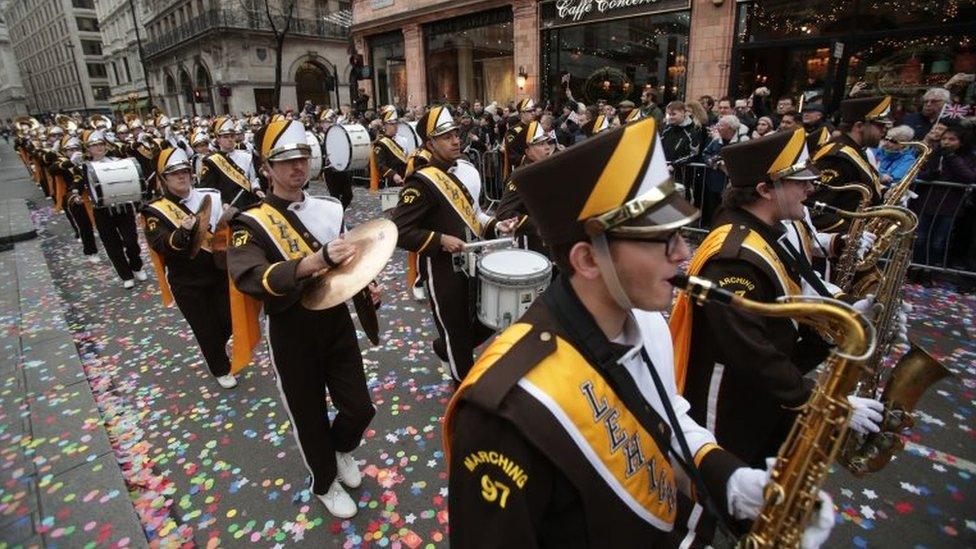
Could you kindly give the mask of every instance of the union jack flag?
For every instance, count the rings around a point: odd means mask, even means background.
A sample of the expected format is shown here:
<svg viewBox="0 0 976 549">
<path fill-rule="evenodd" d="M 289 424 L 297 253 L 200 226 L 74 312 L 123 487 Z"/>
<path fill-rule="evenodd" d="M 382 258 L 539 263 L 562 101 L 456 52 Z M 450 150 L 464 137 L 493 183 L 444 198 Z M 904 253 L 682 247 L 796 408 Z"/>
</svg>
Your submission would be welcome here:
<svg viewBox="0 0 976 549">
<path fill-rule="evenodd" d="M 964 118 L 969 115 L 969 106 L 960 104 L 950 104 L 945 107 L 944 113 L 944 117 L 954 119 L 960 119 Z"/>
</svg>

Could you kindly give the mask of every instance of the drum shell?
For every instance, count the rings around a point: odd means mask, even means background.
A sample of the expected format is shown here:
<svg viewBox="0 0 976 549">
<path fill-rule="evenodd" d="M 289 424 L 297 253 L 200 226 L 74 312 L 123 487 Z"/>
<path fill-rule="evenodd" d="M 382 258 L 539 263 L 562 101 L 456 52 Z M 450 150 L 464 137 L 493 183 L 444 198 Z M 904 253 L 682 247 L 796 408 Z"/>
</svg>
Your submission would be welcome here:
<svg viewBox="0 0 976 549">
<path fill-rule="evenodd" d="M 371 143 L 367 130 L 360 125 L 355 124 L 349 125 L 341 125 L 337 124 L 332 126 L 327 130 L 325 138 L 325 154 L 331 167 L 338 171 L 348 171 L 364 169 L 368 166 Z"/>
<path fill-rule="evenodd" d="M 411 153 L 422 145 L 422 141 L 416 131 L 416 122 L 409 122 L 401 120 L 397 125 L 396 141 L 403 147 L 405 154 L 409 156 Z"/>
<path fill-rule="evenodd" d="M 139 164 L 133 159 L 128 158 L 119 160 L 89 163 L 87 169 L 89 192 L 93 207 L 100 208 L 132 203 L 138 203 L 142 201 L 146 190 L 146 185 Z"/>
<path fill-rule="evenodd" d="M 324 167 L 323 148 L 322 144 L 316 134 L 310 131 L 306 131 L 306 140 L 311 150 L 311 155 L 309 165 L 309 179 L 317 179 L 321 174 Z"/>
<path fill-rule="evenodd" d="M 547 263 L 544 269 L 528 274 L 507 274 L 486 268 L 484 261 L 493 254 L 487 254 L 478 261 L 478 298 L 477 317 L 482 324 L 493 329 L 502 330 L 518 320 L 547 287 L 551 279 L 552 269 L 551 262 L 541 254 L 527 250 L 515 250 L 518 252 L 541 258 Z"/>
</svg>

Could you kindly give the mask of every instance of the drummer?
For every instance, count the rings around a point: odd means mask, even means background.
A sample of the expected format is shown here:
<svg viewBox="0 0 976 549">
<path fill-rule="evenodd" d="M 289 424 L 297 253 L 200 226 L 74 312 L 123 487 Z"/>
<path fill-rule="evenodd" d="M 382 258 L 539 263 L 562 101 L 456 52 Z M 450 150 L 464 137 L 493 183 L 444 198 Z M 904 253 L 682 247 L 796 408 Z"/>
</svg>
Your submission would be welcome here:
<svg viewBox="0 0 976 549">
<path fill-rule="evenodd" d="M 494 227 L 497 234 L 509 234 L 513 232 L 522 247 L 548 256 L 548 251 L 526 209 L 516 187 L 520 167 L 540 161 L 550 156 L 554 149 L 554 143 L 538 121 L 532 121 L 527 126 L 525 131 L 518 134 L 515 140 L 510 145 L 513 157 L 517 159 L 515 171 L 509 175 L 504 187 L 504 193 L 496 211 L 495 219 L 508 221 L 501 221 Z"/>
<path fill-rule="evenodd" d="M 304 308 L 299 299 L 314 276 L 328 276 L 331 269 L 355 261 L 355 248 L 343 240 L 343 207 L 333 198 L 314 198 L 301 191 L 308 179 L 310 151 L 303 126 L 297 121 L 279 120 L 264 126 L 255 136 L 266 174 L 271 182 L 271 192 L 258 204 L 235 215 L 231 221 L 232 239 L 228 254 L 228 269 L 238 290 L 263 301 L 268 320 L 267 330 L 272 365 L 276 370 L 279 388 L 295 434 L 304 463 L 312 478 L 312 491 L 334 517 L 349 518 L 357 513 L 356 503 L 342 487 L 357 488 L 363 480 L 356 459 L 349 453 L 359 446 L 364 432 L 375 413 L 366 384 L 356 330 L 345 303 L 318 312 Z M 338 413 L 330 423 L 326 403 L 326 390 Z M 379 292 L 372 287 L 374 302 Z"/>
<path fill-rule="evenodd" d="M 344 209 L 348 208 L 353 198 L 352 184 L 353 180 L 351 172 L 346 172 L 340 171 L 334 168 L 329 161 L 328 155 L 328 151 L 323 151 L 323 161 L 325 165 L 323 169 L 323 177 L 330 195 L 340 201 Z M 325 109 L 320 113 L 319 118 L 321 130 L 320 135 L 322 143 L 326 143 L 325 136 L 329 128 L 337 123 L 336 118 L 336 111 L 332 109 Z"/>
<path fill-rule="evenodd" d="M 236 139 L 237 131 L 232 118 L 222 116 L 216 118 L 211 125 L 211 133 L 215 136 L 218 150 L 205 157 L 202 161 L 199 176 L 199 186 L 216 189 L 221 192 L 222 202 L 233 207 L 244 208 L 257 203 L 264 194 L 261 188 L 250 151 L 237 149 Z"/>
<path fill-rule="evenodd" d="M 524 132 L 529 123 L 535 119 L 535 106 L 534 101 L 530 98 L 526 98 L 519 101 L 516 106 L 519 117 L 519 121 L 508 129 L 504 135 L 503 144 L 504 161 L 503 166 L 503 174 L 507 177 L 516 165 L 518 151 L 512 149 L 511 144 L 517 141 L 519 135 Z"/>
<path fill-rule="evenodd" d="M 135 218 L 136 204 L 126 203 L 94 208 L 94 218 L 99 237 L 117 273 L 122 280 L 124 289 L 132 289 L 134 285 L 133 277 L 141 282 L 147 280 L 147 275 L 143 270 L 143 261 L 141 257 Z M 103 163 L 118 161 L 118 158 L 106 156 L 108 148 L 104 134 L 101 130 L 83 132 L 83 143 L 91 160 L 85 163 L 81 177 L 73 185 L 72 194 L 79 196 L 71 198 L 73 202 L 78 202 L 82 194 L 90 192 L 89 173 Z"/>
<path fill-rule="evenodd" d="M 470 237 L 481 237 L 485 223 L 491 219 L 479 210 L 480 182 L 464 182 L 454 173 L 461 155 L 458 129 L 447 107 L 437 106 L 424 114 L 418 122 L 418 132 L 431 156 L 430 165 L 418 170 L 407 178 L 396 207 L 392 211 L 392 220 L 397 224 L 399 232 L 398 246 L 408 251 L 419 253 L 422 276 L 439 336 L 433 343 L 433 349 L 442 362 L 447 365 L 453 380 L 461 382 L 473 363 L 473 350 L 491 335 L 491 331 L 476 320 L 474 312 L 475 302 L 469 279 L 465 275 L 454 270 L 453 254 L 461 253 Z"/>
<path fill-rule="evenodd" d="M 407 161 L 407 154 L 404 149 L 396 140 L 399 121 L 396 106 L 388 105 L 381 109 L 381 116 L 383 123 L 383 133 L 374 142 L 371 149 L 370 163 L 371 191 L 376 192 L 380 187 L 380 182 L 383 181 L 383 187 L 401 186 L 404 180 Z"/>
<path fill-rule="evenodd" d="M 193 189 L 191 165 L 182 149 L 167 148 L 161 151 L 157 159 L 157 170 L 162 189 L 162 197 L 147 204 L 143 210 L 146 240 L 165 272 L 157 272 L 165 303 L 171 294 L 189 324 L 211 373 L 222 388 L 229 389 L 237 385 L 236 379 L 231 373 L 226 348 L 231 332 L 228 280 L 225 270 L 218 267 L 209 243 L 221 214 L 220 193 L 213 189 Z M 207 195 L 211 199 L 210 218 L 198 220 L 196 215 Z M 194 256 L 191 251 L 191 244 L 200 231 L 207 231 L 203 245 Z"/>
</svg>

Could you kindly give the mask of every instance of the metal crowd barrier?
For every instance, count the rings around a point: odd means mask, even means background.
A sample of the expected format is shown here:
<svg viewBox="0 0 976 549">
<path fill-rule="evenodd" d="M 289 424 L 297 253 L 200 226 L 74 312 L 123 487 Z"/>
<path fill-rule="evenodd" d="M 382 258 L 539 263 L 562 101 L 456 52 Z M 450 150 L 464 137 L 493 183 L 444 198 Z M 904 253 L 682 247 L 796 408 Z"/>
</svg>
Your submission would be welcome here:
<svg viewBox="0 0 976 549">
<path fill-rule="evenodd" d="M 478 158 L 478 163 L 474 164 L 479 167 L 483 180 L 483 194 L 488 203 L 487 209 L 492 208 L 496 203 L 500 201 L 504 192 L 503 158 L 502 153 L 499 149 L 493 149 L 485 152 L 476 151 Z"/>
<path fill-rule="evenodd" d="M 704 234 L 708 232 L 712 217 L 721 200 L 721 196 L 708 196 L 706 185 L 709 180 L 713 180 L 715 184 L 723 187 L 728 177 L 720 170 L 714 169 L 703 163 L 695 162 L 673 165 L 672 177 L 674 181 L 684 186 L 685 198 L 700 210 L 701 214 L 696 222 L 686 227 L 686 231 Z"/>
<path fill-rule="evenodd" d="M 909 208 L 918 215 L 919 223 L 916 233 L 915 249 L 911 266 L 920 269 L 967 276 L 976 276 L 976 272 L 972 272 L 973 265 L 967 265 L 965 269 L 950 267 L 950 256 L 958 231 L 967 211 L 971 214 L 976 210 L 969 202 L 973 195 L 973 184 L 968 184 L 939 181 L 925 181 L 917 180 L 914 186 L 914 191 L 918 196 L 909 202 Z M 937 224 L 947 224 L 945 240 L 941 250 L 931 250 Z M 976 251 L 968 251 L 969 257 L 976 257 Z M 969 242 L 969 246 L 975 246 L 976 242 Z M 964 242 L 967 236 L 962 235 Z"/>
</svg>

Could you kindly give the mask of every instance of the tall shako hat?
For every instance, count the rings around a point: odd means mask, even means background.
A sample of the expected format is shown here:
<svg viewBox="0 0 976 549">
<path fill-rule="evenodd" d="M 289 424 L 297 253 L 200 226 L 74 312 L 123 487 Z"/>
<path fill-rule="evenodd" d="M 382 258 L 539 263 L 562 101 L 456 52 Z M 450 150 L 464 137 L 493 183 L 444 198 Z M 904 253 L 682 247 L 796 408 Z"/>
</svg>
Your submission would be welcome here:
<svg viewBox="0 0 976 549">
<path fill-rule="evenodd" d="M 806 144 L 807 134 L 803 128 L 798 128 L 792 131 L 775 132 L 770 135 L 723 147 L 720 153 L 728 173 L 730 184 L 735 187 L 753 187 L 762 181 L 774 183 L 784 179 L 811 180 L 819 178 L 819 171 L 811 164 Z"/>
<path fill-rule="evenodd" d="M 431 137 L 437 137 L 458 128 L 449 110 L 444 106 L 435 106 L 421 116 L 417 125 L 417 132 L 423 141 L 427 141 Z"/>
<path fill-rule="evenodd" d="M 267 161 L 277 161 L 298 158 L 310 158 L 312 149 L 308 145 L 304 126 L 299 121 L 289 120 L 276 120 L 261 128 L 255 133 L 254 140 L 255 145 L 259 146 L 259 151 L 262 158 Z"/>
<path fill-rule="evenodd" d="M 543 239 L 551 244 L 570 244 L 597 235 L 618 235 L 636 238 L 672 231 L 696 219 L 700 213 L 683 196 L 671 178 L 653 117 L 610 130 L 576 145 L 569 154 L 558 154 L 515 171 L 513 180 Z"/>
<path fill-rule="evenodd" d="M 164 175 L 185 169 L 191 168 L 187 154 L 181 148 L 167 148 L 161 150 L 157 156 L 156 161 L 156 173 Z"/>
</svg>

